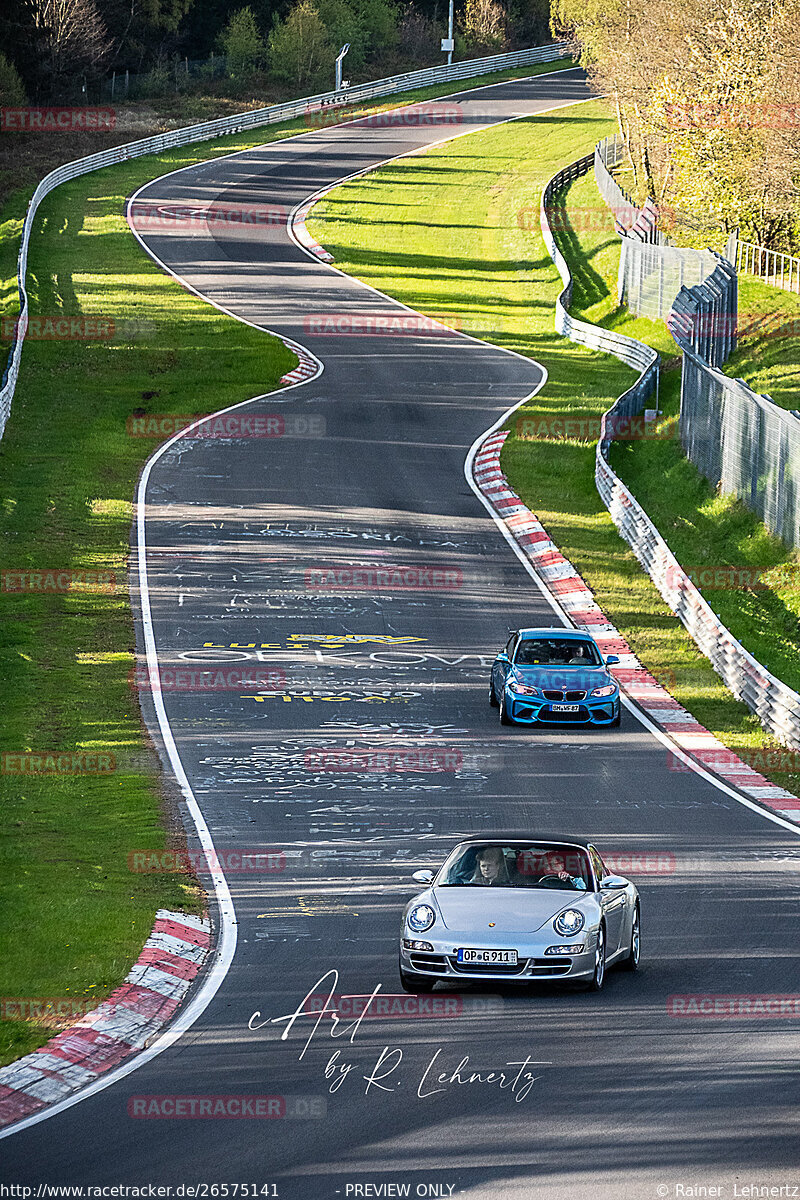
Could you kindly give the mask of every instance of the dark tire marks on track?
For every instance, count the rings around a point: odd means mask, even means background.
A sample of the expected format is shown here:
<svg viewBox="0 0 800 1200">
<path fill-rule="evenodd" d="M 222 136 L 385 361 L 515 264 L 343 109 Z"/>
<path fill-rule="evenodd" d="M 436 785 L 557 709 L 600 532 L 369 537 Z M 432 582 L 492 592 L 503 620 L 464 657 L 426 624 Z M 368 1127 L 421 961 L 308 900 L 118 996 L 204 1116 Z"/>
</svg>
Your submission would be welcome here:
<svg viewBox="0 0 800 1200">
<path fill-rule="evenodd" d="M 305 318 L 321 311 L 356 316 L 405 310 L 302 254 L 283 228 L 267 227 L 260 242 L 190 227 L 182 237 L 146 234 L 147 245 L 182 280 L 234 315 L 303 343 L 324 362 L 324 374 L 295 390 L 254 402 L 247 410 L 323 420 L 326 436 L 229 441 L 181 439 L 153 467 L 147 498 L 148 575 L 161 665 L 195 663 L 285 672 L 257 700 L 239 690 L 163 696 L 180 756 L 220 852 L 278 847 L 288 856 L 283 873 L 228 872 L 240 940 L 231 971 L 204 1015 L 176 1046 L 102 1093 L 3 1142 L 4 1175 L 18 1181 L 278 1183 L 280 1197 L 336 1197 L 349 1183 L 435 1184 L 477 1197 L 516 1195 L 648 1197 L 676 1181 L 722 1183 L 731 1197 L 735 1174 L 751 1182 L 791 1183 L 784 1169 L 798 1166 L 796 1020 L 678 1021 L 667 1016 L 667 997 L 675 992 L 758 993 L 796 991 L 797 841 L 693 775 L 668 771 L 666 750 L 625 713 L 621 731 L 502 731 L 486 697 L 487 667 L 510 625 L 556 623 L 551 611 L 463 479 L 463 461 L 471 442 L 506 410 L 542 383 L 537 364 L 452 333 L 401 337 L 312 336 Z M 331 1039 L 326 1023 L 300 1058 L 310 1024 L 279 1041 L 279 1027 L 248 1032 L 248 1018 L 290 1013 L 325 970 L 340 970 L 339 992 L 368 994 L 377 984 L 395 993 L 398 919 L 411 870 L 437 862 L 458 834 L 499 829 L 594 836 L 603 848 L 663 855 L 675 870 L 637 879 L 642 890 L 644 959 L 640 974 L 611 973 L 602 995 L 492 988 L 491 1011 L 467 1004 L 458 1016 L 365 1021 L 352 1041 Z M 288 211 L 319 187 L 440 138 L 449 130 L 343 125 L 166 176 L 142 191 L 142 200 L 178 204 L 280 205 Z M 261 1121 L 131 1120 L 127 1101 L 137 1094 L 277 1094 L 325 1098 L 327 1117 Z M 465 93 L 461 104 L 466 128 L 536 112 L 585 97 L 579 71 Z M 358 775 L 315 770 L 315 753 L 354 746 L 432 745 L 461 753 L 459 772 Z M 430 590 L 336 593 L 315 585 L 321 571 L 355 563 L 449 571 L 451 584 Z M 468 1054 L 470 1068 L 498 1069 L 527 1057 L 550 1064 L 520 1104 L 495 1085 L 434 1083 Z M 402 1051 L 402 1062 L 383 1085 L 368 1089 L 364 1079 L 386 1045 Z M 323 1071 L 336 1050 L 354 1068 L 333 1096 Z M 416 1087 L 438 1049 L 433 1084 L 444 1090 L 421 1100 Z M 354 635 L 419 642 L 353 642 Z"/>
</svg>

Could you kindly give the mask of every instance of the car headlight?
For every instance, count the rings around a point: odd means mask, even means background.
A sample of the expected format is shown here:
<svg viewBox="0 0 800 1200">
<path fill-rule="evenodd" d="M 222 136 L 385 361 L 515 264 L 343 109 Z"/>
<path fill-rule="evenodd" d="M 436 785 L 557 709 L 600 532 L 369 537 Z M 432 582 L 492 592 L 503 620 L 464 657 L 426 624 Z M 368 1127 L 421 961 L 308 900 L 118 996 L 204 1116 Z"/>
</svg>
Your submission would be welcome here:
<svg viewBox="0 0 800 1200">
<path fill-rule="evenodd" d="M 553 926 L 557 932 L 562 936 L 572 936 L 580 932 L 584 925 L 584 917 L 582 913 L 575 909 L 567 909 L 558 915 L 553 922 Z"/>
<path fill-rule="evenodd" d="M 508 684 L 508 689 L 517 694 L 529 695 L 539 697 L 540 693 L 539 690 L 533 687 L 511 680 Z"/>
<path fill-rule="evenodd" d="M 609 684 L 592 690 L 591 696 L 596 697 L 604 697 L 613 695 L 617 689 L 617 684 Z"/>
<path fill-rule="evenodd" d="M 424 904 L 417 904 L 409 912 L 407 916 L 407 923 L 410 929 L 415 932 L 423 932 L 428 929 L 434 924 L 436 917 L 435 913 L 431 906 Z"/>
</svg>

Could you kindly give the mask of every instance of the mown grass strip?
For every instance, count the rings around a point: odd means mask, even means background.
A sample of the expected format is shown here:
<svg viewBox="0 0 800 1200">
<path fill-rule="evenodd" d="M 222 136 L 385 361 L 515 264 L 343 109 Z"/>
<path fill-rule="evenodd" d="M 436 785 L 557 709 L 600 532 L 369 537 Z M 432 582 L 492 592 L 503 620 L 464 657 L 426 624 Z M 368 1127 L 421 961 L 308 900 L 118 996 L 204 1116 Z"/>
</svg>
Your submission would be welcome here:
<svg viewBox="0 0 800 1200">
<path fill-rule="evenodd" d="M 181 414 L 210 412 L 272 389 L 297 360 L 279 341 L 228 318 L 184 291 L 145 257 L 123 220 L 125 199 L 144 183 L 168 171 L 304 132 L 317 118 L 313 117 L 163 153 L 84 176 L 55 191 L 39 209 L 30 255 L 29 288 L 32 315 L 97 318 L 103 333 L 97 340 L 28 340 L 23 353 L 21 378 L 0 452 L 0 570 L 67 568 L 115 577 L 114 589 L 57 593 L 0 591 L 0 681 L 3 697 L 1 754 L 80 751 L 113 759 L 116 769 L 97 774 L 54 775 L 0 773 L 0 902 L 5 914 L 0 933 L 0 1018 L 3 999 L 101 999 L 118 985 L 135 960 L 159 907 L 197 911 L 203 898 L 191 876 L 137 874 L 128 870 L 128 854 L 181 839 L 142 729 L 137 700 L 129 683 L 134 643 L 126 574 L 133 495 L 139 472 L 155 442 L 128 436 L 125 423 L 133 413 Z M 20 188 L 0 211 L 0 310 L 8 317 L 17 312 L 16 257 L 28 192 Z M 41 1044 L 53 1032 L 46 1023 L 0 1020 L 0 1065 Z M 418 102 L 488 82 L 539 74 L 573 65 L 567 60 L 405 94 L 400 103 Z M 4 760 L 9 771 L 20 771 L 20 759 Z"/>
<path fill-rule="evenodd" d="M 518 121 L 461 139 L 342 186 L 315 209 L 309 223 L 314 236 L 334 253 L 338 266 L 428 315 L 452 317 L 455 325 L 543 362 L 550 376 L 544 389 L 509 421 L 512 432 L 503 449 L 502 464 L 513 487 L 536 512 L 561 549 L 587 580 L 601 605 L 629 641 L 642 661 L 702 723 L 733 749 L 751 756 L 770 778 L 794 791 L 800 784 L 800 773 L 769 767 L 792 765 L 748 710 L 731 696 L 663 601 L 615 529 L 594 485 L 594 444 L 587 436 L 564 441 L 560 434 L 531 440 L 516 435 L 528 418 L 539 428 L 558 430 L 566 418 L 592 426 L 636 375 L 611 357 L 583 349 L 553 333 L 554 302 L 561 285 L 534 220 L 543 186 L 558 168 L 581 155 L 615 126 L 608 106 L 595 101 L 564 111 Z M 577 303 L 591 320 L 604 311 L 609 287 L 602 256 L 609 253 L 596 213 L 601 201 L 591 180 L 592 196 L 581 195 L 578 183 L 568 199 L 569 226 L 560 237 L 575 274 Z M 615 326 L 674 355 L 674 346 L 664 326 L 624 315 Z M 671 497 L 660 476 L 652 481 L 666 507 Z M 662 391 L 662 402 L 667 403 L 675 374 Z M 593 216 L 589 220 L 578 211 L 587 205 Z"/>
</svg>

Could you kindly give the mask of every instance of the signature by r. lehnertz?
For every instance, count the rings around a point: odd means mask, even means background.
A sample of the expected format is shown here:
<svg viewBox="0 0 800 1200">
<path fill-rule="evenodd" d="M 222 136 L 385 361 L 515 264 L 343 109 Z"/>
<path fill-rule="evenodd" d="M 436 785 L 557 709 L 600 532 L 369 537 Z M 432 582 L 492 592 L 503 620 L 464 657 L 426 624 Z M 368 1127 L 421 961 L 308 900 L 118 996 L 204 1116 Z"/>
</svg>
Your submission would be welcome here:
<svg viewBox="0 0 800 1200">
<path fill-rule="evenodd" d="M 469 1054 L 463 1055 L 455 1068 L 444 1066 L 445 1047 L 439 1046 L 432 1054 L 416 1080 L 416 1094 L 421 1100 L 437 1095 L 456 1087 L 486 1086 L 509 1092 L 517 1104 L 525 1099 L 540 1076 L 535 1069 L 552 1065 L 528 1055 L 492 1068 L 471 1068 Z M 332 968 L 314 984 L 291 1013 L 261 1020 L 262 1012 L 256 1009 L 247 1024 L 253 1032 L 270 1025 L 284 1025 L 280 1040 L 286 1041 L 298 1021 L 312 1017 L 314 1023 L 298 1057 L 302 1061 L 317 1035 L 324 1017 L 328 1022 L 327 1036 L 334 1039 L 343 1037 L 349 1046 L 355 1046 L 357 1036 L 373 1002 L 382 989 L 378 984 L 354 1021 L 341 1018 L 332 1002 L 338 984 L 339 972 Z M 329 1092 L 334 1093 L 343 1087 L 364 1084 L 364 1095 L 373 1091 L 391 1093 L 403 1086 L 404 1049 L 398 1046 L 385 1045 L 372 1062 L 359 1061 L 337 1048 L 330 1056 L 323 1069 Z M 321 992 L 325 1002 L 309 1011 L 309 1000 L 319 998 Z"/>
</svg>

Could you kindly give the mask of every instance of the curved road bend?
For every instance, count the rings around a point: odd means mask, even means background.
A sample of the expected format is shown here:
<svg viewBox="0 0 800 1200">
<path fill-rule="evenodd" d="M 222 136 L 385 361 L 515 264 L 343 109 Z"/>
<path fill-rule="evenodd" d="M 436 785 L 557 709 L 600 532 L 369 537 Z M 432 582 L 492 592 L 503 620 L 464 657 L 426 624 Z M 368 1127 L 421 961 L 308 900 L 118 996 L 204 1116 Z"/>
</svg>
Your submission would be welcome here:
<svg viewBox="0 0 800 1200">
<path fill-rule="evenodd" d="M 791 1184 L 800 1162 L 797 1128 L 797 1019 L 675 1019 L 666 1008 L 670 995 L 797 992 L 797 839 L 694 775 L 670 770 L 665 749 L 626 712 L 621 731 L 502 730 L 485 696 L 488 667 L 509 626 L 555 623 L 554 615 L 463 479 L 464 456 L 475 437 L 542 382 L 538 365 L 456 335 L 350 336 L 313 332 L 309 316 L 399 314 L 400 307 L 305 256 L 277 224 L 254 239 L 192 224 L 186 232 L 143 233 L 150 250 L 193 287 L 228 311 L 307 345 L 326 365 L 320 378 L 247 409 L 284 418 L 283 438 L 182 439 L 155 464 L 148 492 L 148 566 L 161 667 L 198 664 L 266 670 L 261 689 L 164 694 L 184 765 L 220 851 L 280 848 L 287 857 L 282 873 L 229 871 L 239 925 L 234 965 L 212 1003 L 180 1043 L 110 1088 L 2 1142 L 3 1178 L 26 1183 L 274 1183 L 285 1199 L 398 1194 L 379 1185 L 410 1185 L 410 1194 L 533 1197 L 650 1197 L 682 1194 L 675 1185 L 717 1184 L 728 1200 L 736 1183 Z M 498 831 L 590 834 L 606 851 L 643 854 L 644 967 L 637 976 L 611 972 L 604 994 L 478 988 L 447 1014 L 365 1020 L 352 1038 L 332 1039 L 327 1018 L 300 1057 L 313 1022 L 248 1031 L 249 1018 L 288 1015 L 327 970 L 339 970 L 339 993 L 398 992 L 395 939 L 412 869 L 438 862 L 459 834 Z M 319 187 L 453 132 L 429 125 L 378 128 L 357 124 L 327 129 L 180 172 L 149 184 L 139 200 L 167 205 L 294 206 Z M 150 1095 L 282 1095 L 296 1114 L 326 1105 L 326 1116 L 262 1120 L 134 1119 L 127 1115 L 131 1098 Z M 571 71 L 452 96 L 470 129 L 585 98 L 581 72 Z M 332 771 L 338 750 L 438 749 L 447 771 Z M 354 565 L 400 565 L 420 572 L 416 590 L 330 588 L 327 571 Z M 463 1057 L 483 1072 L 530 1058 L 538 1077 L 528 1093 L 452 1077 Z M 343 1081 L 331 1095 L 324 1067 L 336 1051 Z M 365 1082 L 386 1046 L 384 1089 Z"/>
</svg>

